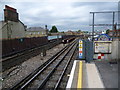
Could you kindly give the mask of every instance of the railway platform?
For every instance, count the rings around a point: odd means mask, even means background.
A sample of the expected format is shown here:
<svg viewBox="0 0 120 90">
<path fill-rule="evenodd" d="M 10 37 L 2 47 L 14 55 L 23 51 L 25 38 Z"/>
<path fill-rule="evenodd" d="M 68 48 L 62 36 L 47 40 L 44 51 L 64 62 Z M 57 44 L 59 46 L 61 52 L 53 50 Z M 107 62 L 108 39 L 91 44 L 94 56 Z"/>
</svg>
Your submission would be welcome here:
<svg viewBox="0 0 120 90">
<path fill-rule="evenodd" d="M 73 88 L 104 88 L 104 85 L 102 81 L 101 77 L 97 68 L 94 62 L 89 63 L 85 63 L 85 61 L 79 60 L 75 60 L 73 64 L 73 65 L 69 78 L 66 88 L 67 90 Z"/>
</svg>

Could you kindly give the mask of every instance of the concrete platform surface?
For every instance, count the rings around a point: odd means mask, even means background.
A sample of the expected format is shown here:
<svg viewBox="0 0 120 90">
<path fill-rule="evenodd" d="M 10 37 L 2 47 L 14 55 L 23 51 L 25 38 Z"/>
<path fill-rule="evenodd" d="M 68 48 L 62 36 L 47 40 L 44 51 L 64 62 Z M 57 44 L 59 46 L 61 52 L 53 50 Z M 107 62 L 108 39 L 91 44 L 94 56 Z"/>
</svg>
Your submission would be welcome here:
<svg viewBox="0 0 120 90">
<path fill-rule="evenodd" d="M 86 67 L 87 74 L 88 82 L 88 88 L 104 88 L 103 81 L 102 83 L 101 77 L 97 68 L 95 64 L 96 63 L 92 63 L 88 64 L 87 62 Z M 84 68 L 83 70 L 85 70 Z"/>
<path fill-rule="evenodd" d="M 66 88 L 67 90 L 73 88 L 104 88 L 103 81 L 102 83 L 101 77 L 97 68 L 94 62 L 90 63 L 86 63 L 83 61 L 79 60 L 75 60 L 73 66 L 72 70 L 71 71 L 70 75 Z"/>
<path fill-rule="evenodd" d="M 112 64 L 108 62 L 110 61 L 95 61 L 95 63 L 98 69 L 101 76 L 103 82 L 105 86 L 105 88 L 118 88 L 118 64 L 117 63 L 115 64 L 116 63 Z"/>
</svg>

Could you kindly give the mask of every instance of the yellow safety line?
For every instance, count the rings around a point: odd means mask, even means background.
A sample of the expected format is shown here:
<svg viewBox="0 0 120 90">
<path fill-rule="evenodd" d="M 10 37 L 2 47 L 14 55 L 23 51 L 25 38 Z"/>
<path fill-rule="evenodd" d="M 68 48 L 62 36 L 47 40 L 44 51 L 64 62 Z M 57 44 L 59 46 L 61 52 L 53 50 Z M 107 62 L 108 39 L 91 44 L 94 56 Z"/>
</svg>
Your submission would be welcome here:
<svg viewBox="0 0 120 90">
<path fill-rule="evenodd" d="M 79 64 L 79 68 L 78 79 L 77 88 L 80 89 L 78 88 L 82 88 L 82 62 L 81 60 Z"/>
</svg>

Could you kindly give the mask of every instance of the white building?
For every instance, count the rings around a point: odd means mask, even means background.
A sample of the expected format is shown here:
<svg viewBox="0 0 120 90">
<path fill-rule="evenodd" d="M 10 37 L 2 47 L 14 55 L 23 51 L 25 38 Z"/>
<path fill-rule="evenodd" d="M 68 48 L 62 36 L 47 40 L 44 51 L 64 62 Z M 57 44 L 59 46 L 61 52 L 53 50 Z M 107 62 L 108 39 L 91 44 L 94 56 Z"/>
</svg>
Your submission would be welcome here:
<svg viewBox="0 0 120 90">
<path fill-rule="evenodd" d="M 9 6 L 5 5 L 4 14 L 4 21 L 0 21 L 0 31 L 1 35 L 0 33 L 0 38 L 5 39 L 22 38 L 25 37 L 25 26 L 19 19 L 19 14 L 17 13 L 17 9 L 13 8 Z"/>
<path fill-rule="evenodd" d="M 21 38 L 25 37 L 25 25 L 20 21 L 16 22 L 12 21 L 3 22 L 5 21 L 0 21 L 0 32 L 3 34 L 0 34 L 0 37 L 3 39 L 10 39 L 17 38 Z"/>
<path fill-rule="evenodd" d="M 47 36 L 48 32 L 48 30 L 41 27 L 29 27 L 31 28 L 27 28 L 26 31 L 26 37 L 36 37 Z"/>
</svg>

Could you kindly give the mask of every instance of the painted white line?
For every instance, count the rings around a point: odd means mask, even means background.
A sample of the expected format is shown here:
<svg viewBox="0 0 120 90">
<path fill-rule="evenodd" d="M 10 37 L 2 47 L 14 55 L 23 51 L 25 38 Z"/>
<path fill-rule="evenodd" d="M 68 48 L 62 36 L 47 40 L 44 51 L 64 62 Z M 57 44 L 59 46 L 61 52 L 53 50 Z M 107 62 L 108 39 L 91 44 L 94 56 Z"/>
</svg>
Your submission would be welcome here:
<svg viewBox="0 0 120 90">
<path fill-rule="evenodd" d="M 73 64 L 73 65 L 70 75 L 66 88 L 66 89 L 70 89 L 71 88 L 73 79 L 76 66 L 76 64 L 77 60 L 75 60 Z"/>
</svg>

